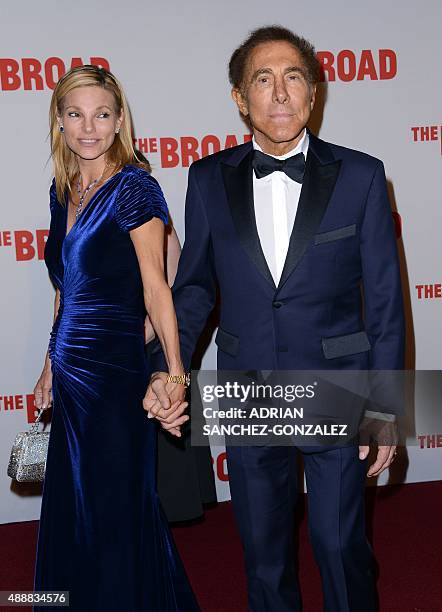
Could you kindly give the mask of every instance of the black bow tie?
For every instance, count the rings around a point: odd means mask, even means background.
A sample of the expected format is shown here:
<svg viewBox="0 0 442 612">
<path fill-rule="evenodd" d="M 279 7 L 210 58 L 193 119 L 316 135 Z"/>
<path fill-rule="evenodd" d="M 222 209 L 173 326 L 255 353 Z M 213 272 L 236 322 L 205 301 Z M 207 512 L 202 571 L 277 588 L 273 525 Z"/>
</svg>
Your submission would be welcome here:
<svg viewBox="0 0 442 612">
<path fill-rule="evenodd" d="M 284 160 L 277 159 L 269 155 L 263 153 L 257 150 L 254 150 L 252 163 L 255 174 L 258 179 L 262 178 L 276 171 L 282 171 L 293 180 L 302 184 L 305 168 L 305 159 L 303 153 L 299 153 Z"/>
</svg>

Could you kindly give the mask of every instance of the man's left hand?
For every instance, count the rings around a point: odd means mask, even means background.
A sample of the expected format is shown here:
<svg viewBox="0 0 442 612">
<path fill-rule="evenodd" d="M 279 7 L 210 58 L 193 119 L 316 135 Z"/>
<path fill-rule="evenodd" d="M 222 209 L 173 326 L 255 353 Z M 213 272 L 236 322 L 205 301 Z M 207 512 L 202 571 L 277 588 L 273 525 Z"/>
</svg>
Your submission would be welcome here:
<svg viewBox="0 0 442 612">
<path fill-rule="evenodd" d="M 377 476 L 390 466 L 394 459 L 397 453 L 396 446 L 378 446 L 378 451 L 376 460 L 370 467 L 367 473 L 367 477 L 372 477 Z M 362 461 L 368 456 L 370 448 L 369 446 L 359 446 L 359 457 Z"/>
<path fill-rule="evenodd" d="M 379 419 L 364 417 L 359 429 L 359 438 L 361 443 L 359 446 L 359 457 L 362 461 L 368 456 L 370 448 L 368 444 L 370 440 L 376 441 L 378 446 L 377 457 L 375 461 L 370 467 L 367 473 L 367 477 L 372 477 L 377 476 L 390 466 L 394 459 L 397 453 L 398 432 L 396 423 Z"/>
</svg>

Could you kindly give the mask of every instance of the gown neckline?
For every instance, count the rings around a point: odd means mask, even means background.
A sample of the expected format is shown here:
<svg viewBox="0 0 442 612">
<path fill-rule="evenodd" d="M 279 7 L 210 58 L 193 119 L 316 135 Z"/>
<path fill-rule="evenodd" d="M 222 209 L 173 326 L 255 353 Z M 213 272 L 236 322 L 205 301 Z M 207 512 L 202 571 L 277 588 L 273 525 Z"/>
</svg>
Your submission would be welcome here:
<svg viewBox="0 0 442 612">
<path fill-rule="evenodd" d="M 125 165 L 116 173 L 107 179 L 95 192 L 90 199 L 84 210 L 74 222 L 68 232 L 67 226 L 68 222 L 68 212 L 69 202 L 67 201 L 65 208 L 65 220 L 64 233 L 63 244 L 81 220 L 85 212 L 88 210 L 95 199 L 100 193 L 113 179 L 121 174 L 127 167 L 127 165 Z"/>
</svg>

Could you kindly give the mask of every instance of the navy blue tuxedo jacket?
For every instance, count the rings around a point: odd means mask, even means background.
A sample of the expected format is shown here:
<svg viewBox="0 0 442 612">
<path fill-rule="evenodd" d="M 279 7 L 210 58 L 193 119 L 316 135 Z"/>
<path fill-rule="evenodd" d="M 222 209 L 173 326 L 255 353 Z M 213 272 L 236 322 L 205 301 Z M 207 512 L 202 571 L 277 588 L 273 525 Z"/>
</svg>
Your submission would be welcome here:
<svg viewBox="0 0 442 612">
<path fill-rule="evenodd" d="M 399 267 L 394 226 L 387 194 L 386 181 L 382 162 L 366 154 L 325 142 L 311 134 L 303 184 L 284 269 L 278 287 L 274 282 L 261 248 L 254 215 L 252 165 L 253 146 L 250 142 L 203 158 L 190 166 L 185 216 L 185 241 L 173 290 L 184 366 L 188 368 L 198 339 L 215 302 L 218 285 L 220 300 L 220 324 L 215 340 L 218 347 L 218 368 L 228 370 L 315 369 L 402 369 L 404 354 L 404 321 Z M 154 370 L 168 371 L 161 348 L 157 343 L 152 356 Z"/>
</svg>

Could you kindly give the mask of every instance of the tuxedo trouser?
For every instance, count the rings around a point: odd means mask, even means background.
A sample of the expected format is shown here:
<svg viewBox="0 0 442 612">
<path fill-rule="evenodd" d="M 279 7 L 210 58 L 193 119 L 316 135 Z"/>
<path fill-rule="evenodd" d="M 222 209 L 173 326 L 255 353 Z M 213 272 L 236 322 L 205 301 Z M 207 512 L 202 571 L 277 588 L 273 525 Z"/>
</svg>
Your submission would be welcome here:
<svg viewBox="0 0 442 612">
<path fill-rule="evenodd" d="M 377 608 L 372 549 L 367 540 L 365 530 L 364 497 L 366 462 L 358 458 L 358 445 L 331 449 L 283 447 L 229 446 L 226 452 L 233 509 L 243 546 L 248 585 L 249 612 L 301 612 L 301 601 L 295 566 L 294 533 L 294 508 L 298 494 L 297 469 L 297 453 L 302 452 L 308 492 L 308 519 L 310 539 L 322 579 L 324 612 L 375 612 Z"/>
</svg>

